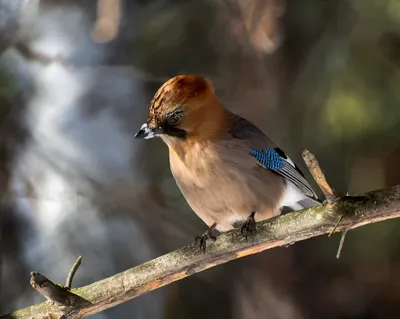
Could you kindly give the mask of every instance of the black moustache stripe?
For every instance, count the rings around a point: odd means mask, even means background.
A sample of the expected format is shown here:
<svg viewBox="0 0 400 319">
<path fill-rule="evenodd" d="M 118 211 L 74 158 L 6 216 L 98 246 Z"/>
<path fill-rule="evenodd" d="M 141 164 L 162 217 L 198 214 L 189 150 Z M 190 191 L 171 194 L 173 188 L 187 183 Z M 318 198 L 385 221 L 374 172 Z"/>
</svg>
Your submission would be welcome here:
<svg viewBox="0 0 400 319">
<path fill-rule="evenodd" d="M 179 138 L 183 139 L 186 138 L 187 134 L 188 133 L 184 130 L 174 127 L 168 126 L 164 126 L 163 130 L 164 134 L 166 134 L 170 136 Z"/>
</svg>

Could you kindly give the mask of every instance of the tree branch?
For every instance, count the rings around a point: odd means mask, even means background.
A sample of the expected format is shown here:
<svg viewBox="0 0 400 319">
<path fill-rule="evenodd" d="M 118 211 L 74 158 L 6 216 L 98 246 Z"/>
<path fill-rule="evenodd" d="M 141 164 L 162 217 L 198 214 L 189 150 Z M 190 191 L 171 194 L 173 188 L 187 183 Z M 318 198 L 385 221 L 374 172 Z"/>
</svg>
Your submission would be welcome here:
<svg viewBox="0 0 400 319">
<path fill-rule="evenodd" d="M 289 245 L 299 241 L 333 232 L 352 229 L 372 223 L 400 217 L 400 185 L 386 189 L 373 191 L 359 196 L 346 196 L 338 199 L 334 197 L 334 206 L 329 203 L 280 216 L 258 223 L 256 235 L 249 237 L 248 242 L 240 233 L 240 229 L 233 230 L 220 235 L 217 240 L 209 245 L 205 254 L 199 250 L 197 245 L 193 244 L 181 248 L 175 251 L 105 279 L 77 289 L 70 289 L 72 293 L 91 303 L 71 310 L 67 313 L 57 306 L 47 302 L 31 306 L 1 317 L 0 319 L 56 318 L 81 318 L 89 316 L 127 301 L 148 292 L 207 269 L 229 261 L 276 247 Z"/>
<path fill-rule="evenodd" d="M 47 299 L 52 302 L 66 309 L 74 308 L 78 308 L 85 307 L 91 305 L 90 302 L 75 294 L 71 292 L 69 288 L 65 286 L 55 284 L 50 280 L 46 277 L 37 272 L 31 272 L 31 276 L 30 280 L 31 286 Z"/>
</svg>

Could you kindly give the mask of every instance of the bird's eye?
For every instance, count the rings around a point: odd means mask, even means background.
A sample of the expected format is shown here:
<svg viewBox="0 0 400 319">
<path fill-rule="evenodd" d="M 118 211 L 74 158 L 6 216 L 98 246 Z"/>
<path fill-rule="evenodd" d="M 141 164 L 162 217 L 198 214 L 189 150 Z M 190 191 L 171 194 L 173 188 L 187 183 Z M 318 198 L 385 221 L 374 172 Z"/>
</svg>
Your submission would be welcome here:
<svg viewBox="0 0 400 319">
<path fill-rule="evenodd" d="M 167 120 L 168 124 L 173 126 L 178 125 L 181 121 L 183 117 L 183 112 L 181 111 L 179 112 L 174 112 L 170 113 L 167 117 Z"/>
</svg>

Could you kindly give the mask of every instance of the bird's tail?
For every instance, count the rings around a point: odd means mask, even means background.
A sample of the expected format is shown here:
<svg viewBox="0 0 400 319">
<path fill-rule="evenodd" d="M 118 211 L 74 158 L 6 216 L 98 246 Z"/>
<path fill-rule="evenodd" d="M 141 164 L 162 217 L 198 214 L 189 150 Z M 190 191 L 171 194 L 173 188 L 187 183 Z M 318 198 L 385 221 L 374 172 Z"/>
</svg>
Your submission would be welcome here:
<svg viewBox="0 0 400 319">
<path fill-rule="evenodd" d="M 282 211 L 283 214 L 292 211 L 296 211 L 315 206 L 322 204 L 322 202 L 315 198 L 314 198 L 307 197 L 291 205 Z"/>
</svg>

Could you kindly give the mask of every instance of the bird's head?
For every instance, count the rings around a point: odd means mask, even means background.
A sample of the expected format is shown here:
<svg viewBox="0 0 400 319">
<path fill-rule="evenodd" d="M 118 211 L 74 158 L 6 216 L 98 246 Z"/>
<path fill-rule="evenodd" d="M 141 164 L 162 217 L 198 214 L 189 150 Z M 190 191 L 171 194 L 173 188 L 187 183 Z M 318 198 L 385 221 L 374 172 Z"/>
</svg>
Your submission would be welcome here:
<svg viewBox="0 0 400 319">
<path fill-rule="evenodd" d="M 140 130 L 136 133 L 135 138 L 142 138 L 147 139 L 159 136 L 166 142 L 173 140 L 184 140 L 190 137 L 206 135 L 212 131 L 212 125 L 209 124 L 218 121 L 218 114 L 224 109 L 215 94 L 213 86 L 208 79 L 194 75 L 181 75 L 173 78 L 164 83 L 157 92 L 151 102 L 146 123 L 141 126 Z"/>
</svg>

